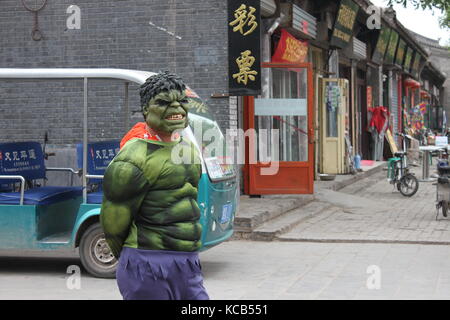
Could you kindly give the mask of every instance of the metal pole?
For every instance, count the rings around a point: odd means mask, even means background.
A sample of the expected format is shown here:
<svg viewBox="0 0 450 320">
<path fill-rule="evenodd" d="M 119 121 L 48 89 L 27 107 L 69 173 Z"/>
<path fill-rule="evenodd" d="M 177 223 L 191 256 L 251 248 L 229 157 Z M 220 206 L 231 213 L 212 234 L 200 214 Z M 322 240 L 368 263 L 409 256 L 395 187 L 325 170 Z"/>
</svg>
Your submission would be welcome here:
<svg viewBox="0 0 450 320">
<path fill-rule="evenodd" d="M 87 177 L 86 179 L 87 171 L 87 154 L 88 128 L 87 126 L 88 124 L 88 80 L 85 76 L 84 81 L 84 102 L 83 125 L 83 175 L 82 179 L 83 187 L 83 203 L 87 203 Z"/>
<path fill-rule="evenodd" d="M 129 82 L 125 82 L 125 102 L 124 100 L 125 106 L 125 121 L 126 131 L 130 129 L 129 124 L 130 113 L 129 112 Z"/>
<path fill-rule="evenodd" d="M 423 157 L 423 162 L 422 179 L 427 180 L 429 177 L 429 151 L 425 149 Z"/>
</svg>

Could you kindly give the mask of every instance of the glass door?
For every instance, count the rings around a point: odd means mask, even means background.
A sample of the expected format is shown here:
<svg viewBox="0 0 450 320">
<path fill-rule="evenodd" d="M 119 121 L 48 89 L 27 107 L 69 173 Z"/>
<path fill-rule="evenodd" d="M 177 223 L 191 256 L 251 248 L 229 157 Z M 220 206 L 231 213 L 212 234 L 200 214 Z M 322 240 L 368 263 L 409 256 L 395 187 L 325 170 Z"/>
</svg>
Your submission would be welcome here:
<svg viewBox="0 0 450 320">
<path fill-rule="evenodd" d="M 313 193 L 313 178 L 312 99 L 312 72 L 309 64 L 295 65 L 263 64 L 263 71 L 266 76 L 262 95 L 255 98 L 248 96 L 248 105 L 249 129 L 254 129 L 254 135 L 250 138 L 251 142 L 247 144 L 247 151 L 250 155 L 250 162 L 246 167 L 249 175 L 247 191 L 252 194 Z"/>
</svg>

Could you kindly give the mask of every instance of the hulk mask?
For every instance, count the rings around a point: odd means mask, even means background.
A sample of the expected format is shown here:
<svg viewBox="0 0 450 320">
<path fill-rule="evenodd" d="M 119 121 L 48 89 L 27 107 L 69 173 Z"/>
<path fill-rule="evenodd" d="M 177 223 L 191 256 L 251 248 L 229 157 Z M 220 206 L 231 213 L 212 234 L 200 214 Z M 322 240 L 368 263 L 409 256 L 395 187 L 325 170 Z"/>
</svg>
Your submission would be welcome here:
<svg viewBox="0 0 450 320">
<path fill-rule="evenodd" d="M 173 88 L 173 90 L 161 92 L 151 99 L 150 100 L 146 108 L 145 107 L 143 113 L 146 123 L 157 132 L 171 133 L 176 130 L 183 129 L 188 125 L 188 101 L 185 93 Z"/>
<path fill-rule="evenodd" d="M 188 101 L 185 92 L 186 87 L 182 80 L 175 75 L 168 72 L 163 72 L 149 78 L 141 87 L 140 93 L 142 110 L 146 123 L 154 130 L 161 133 L 170 134 L 175 130 L 184 129 L 188 124 Z"/>
</svg>

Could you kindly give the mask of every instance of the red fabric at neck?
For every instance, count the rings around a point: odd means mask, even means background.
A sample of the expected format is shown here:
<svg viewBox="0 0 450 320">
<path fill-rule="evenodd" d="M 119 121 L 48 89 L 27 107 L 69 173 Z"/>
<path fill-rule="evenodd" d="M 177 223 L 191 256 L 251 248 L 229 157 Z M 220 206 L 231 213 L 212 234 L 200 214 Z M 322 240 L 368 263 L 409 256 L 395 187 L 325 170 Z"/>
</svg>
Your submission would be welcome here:
<svg viewBox="0 0 450 320">
<path fill-rule="evenodd" d="M 158 137 L 150 133 L 147 128 L 148 128 L 146 123 L 144 122 L 140 122 L 136 124 L 135 124 L 131 130 L 124 136 L 120 143 L 120 148 L 122 148 L 125 144 L 127 142 L 135 138 L 145 139 L 150 140 L 159 141 Z"/>
</svg>

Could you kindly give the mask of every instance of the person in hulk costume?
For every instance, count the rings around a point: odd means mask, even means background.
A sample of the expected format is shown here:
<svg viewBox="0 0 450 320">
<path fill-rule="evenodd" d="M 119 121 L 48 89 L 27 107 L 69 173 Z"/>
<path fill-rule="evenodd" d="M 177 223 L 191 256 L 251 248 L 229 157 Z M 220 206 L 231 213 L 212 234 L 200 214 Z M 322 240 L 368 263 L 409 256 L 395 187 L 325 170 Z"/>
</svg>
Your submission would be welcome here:
<svg viewBox="0 0 450 320">
<path fill-rule="evenodd" d="M 186 87 L 180 78 L 166 71 L 149 77 L 140 89 L 141 103 L 145 123 L 137 123 L 124 138 L 121 144 L 121 150 L 107 168 L 103 180 L 104 195 L 100 218 L 107 242 L 114 256 L 119 259 L 116 276 L 119 289 L 124 299 L 168 299 L 198 300 L 210 299 L 204 287 L 198 251 L 201 246 L 201 237 L 200 210 L 197 203 L 197 188 L 201 173 L 201 166 L 198 152 L 193 143 L 176 133 L 188 126 L 188 99 L 186 95 Z"/>
</svg>

